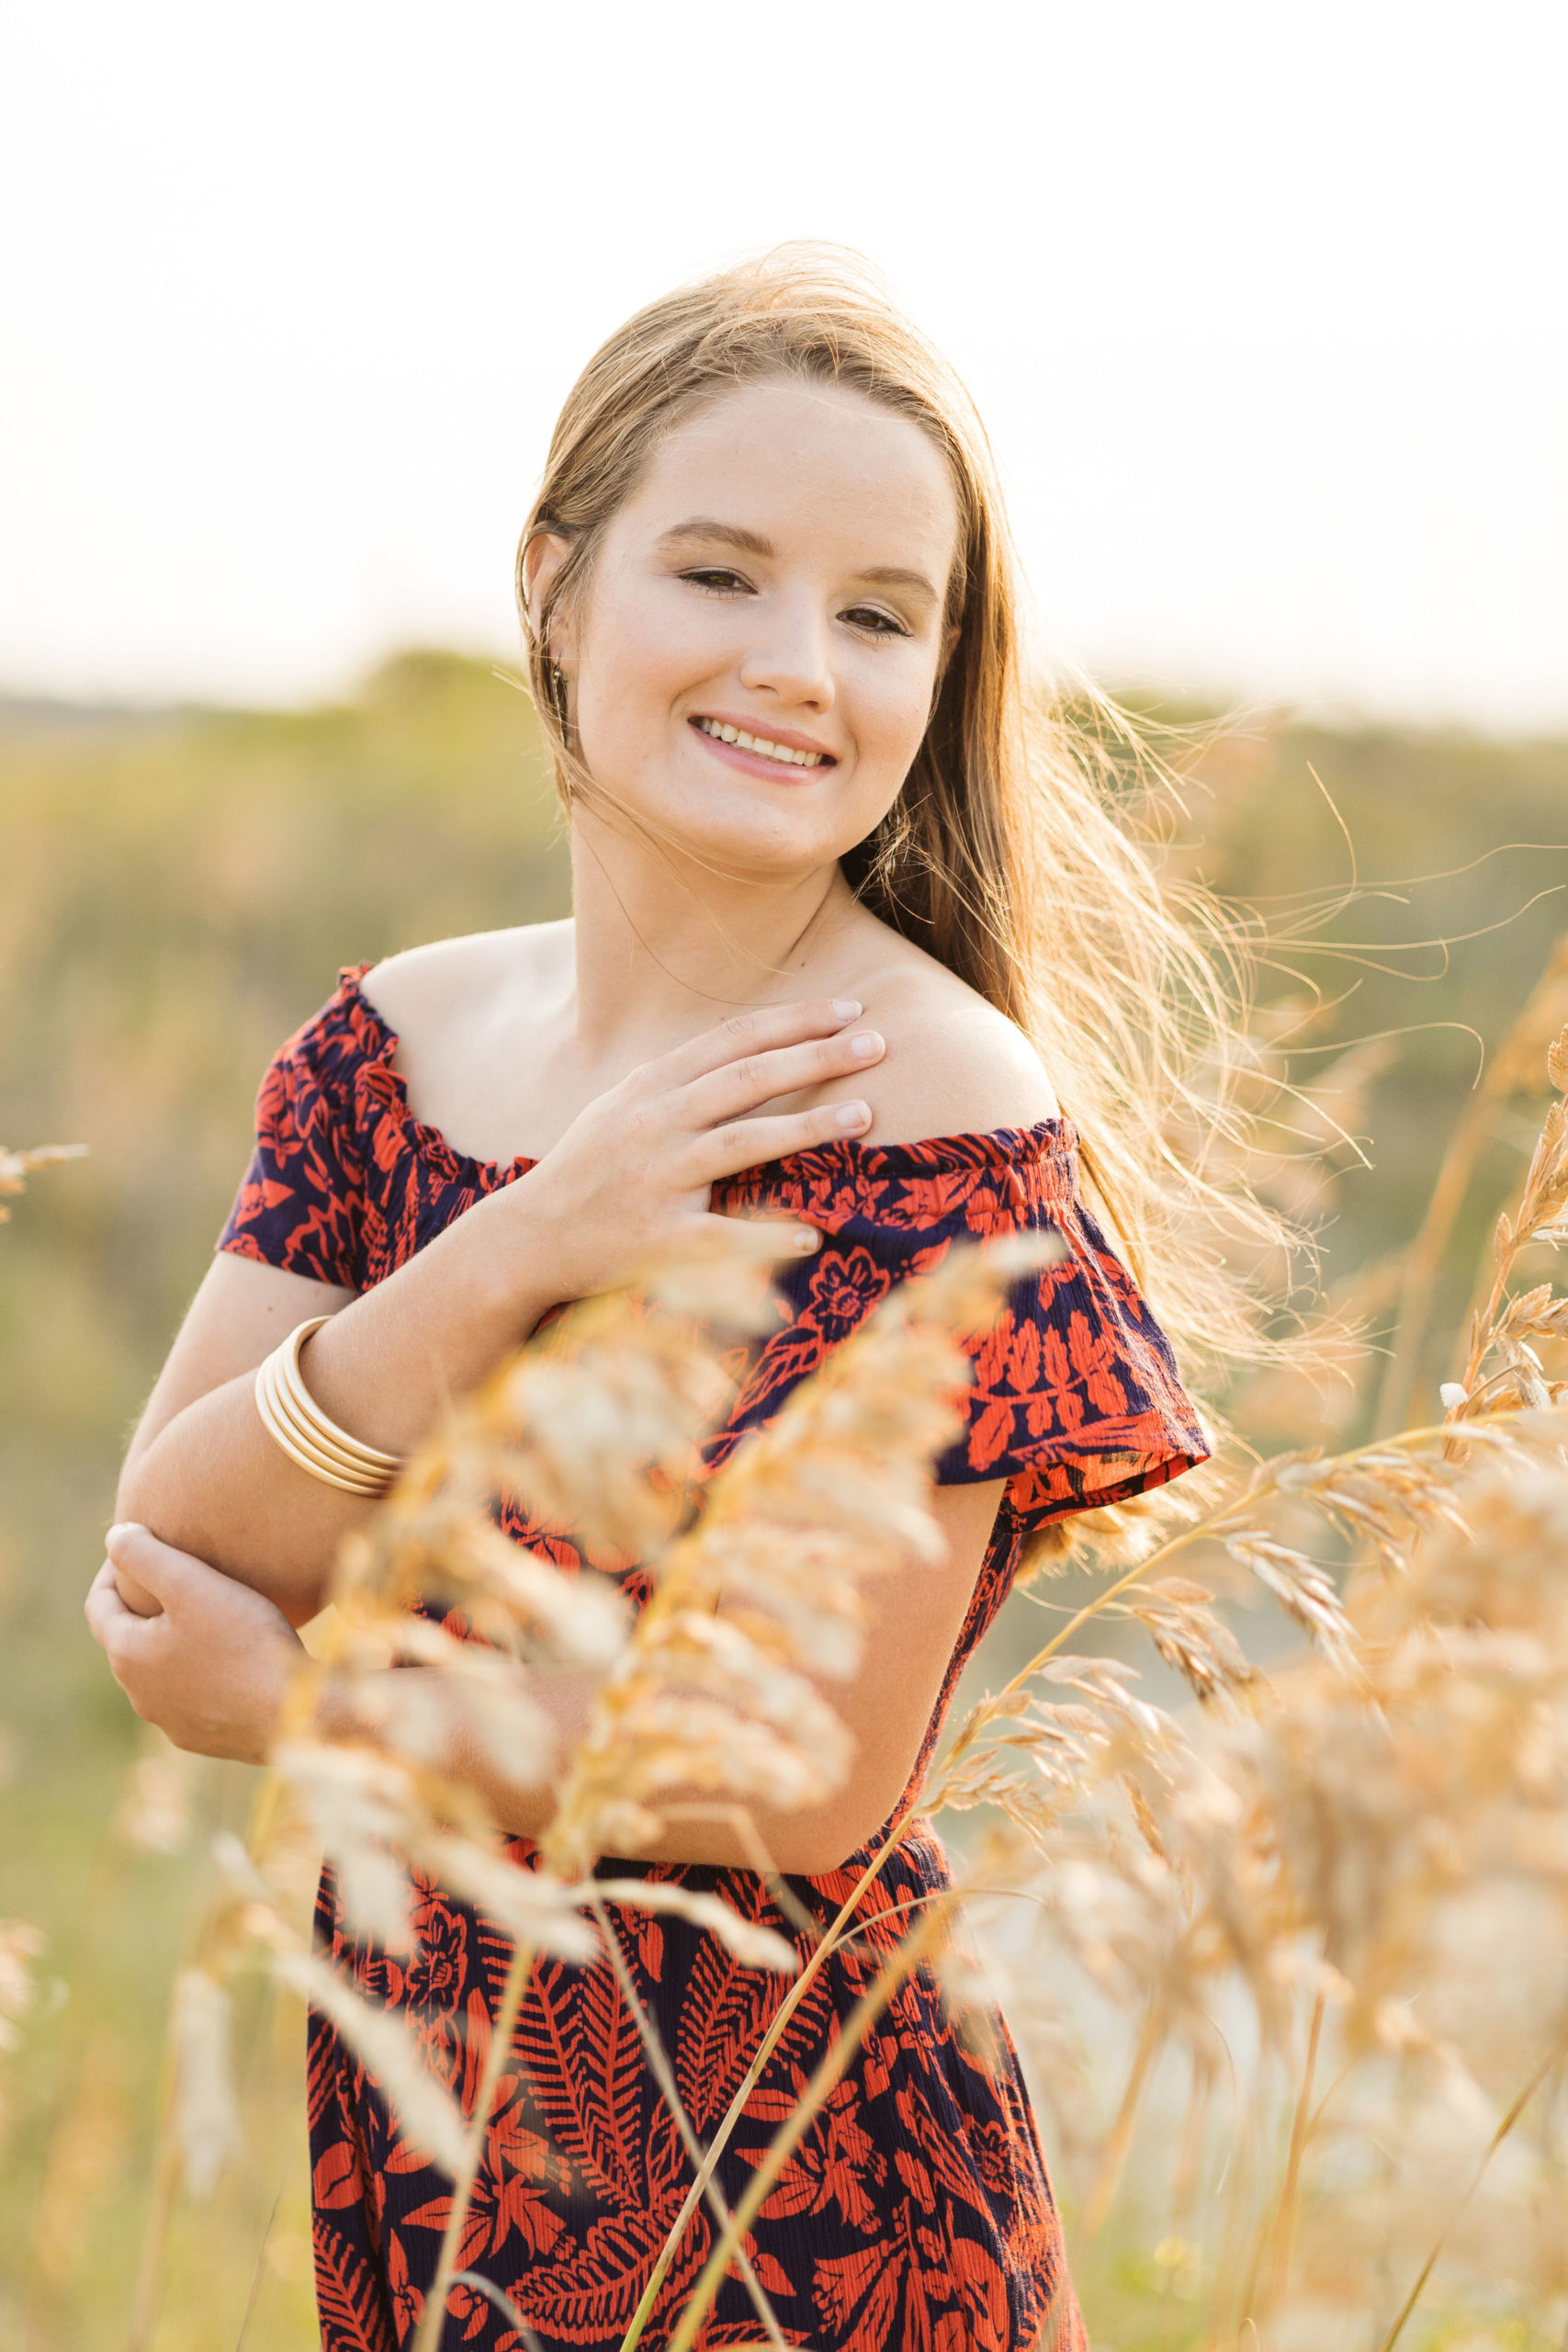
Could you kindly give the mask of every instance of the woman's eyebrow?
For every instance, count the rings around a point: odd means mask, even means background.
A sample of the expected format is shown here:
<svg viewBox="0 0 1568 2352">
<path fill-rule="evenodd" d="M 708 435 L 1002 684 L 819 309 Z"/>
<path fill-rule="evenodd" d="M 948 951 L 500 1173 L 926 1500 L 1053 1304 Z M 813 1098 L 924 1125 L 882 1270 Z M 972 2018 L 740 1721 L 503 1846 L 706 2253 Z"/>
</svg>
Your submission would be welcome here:
<svg viewBox="0 0 1568 2352">
<path fill-rule="evenodd" d="M 933 605 L 939 601 L 938 592 L 925 574 L 917 570 L 894 566 L 867 567 L 857 574 L 858 578 L 874 584 L 903 587 L 912 591 L 928 602 Z"/>
<path fill-rule="evenodd" d="M 742 527 L 699 516 L 680 524 L 663 533 L 658 544 L 662 548 L 691 541 L 719 542 L 761 558 L 771 558 L 776 553 L 773 544 L 761 535 Z"/>
<path fill-rule="evenodd" d="M 757 532 L 713 519 L 699 517 L 681 523 L 663 533 L 658 543 L 660 548 L 672 548 L 691 542 L 721 543 L 763 559 L 772 559 L 777 553 L 772 542 Z M 932 605 L 939 601 L 939 593 L 925 574 L 917 570 L 899 566 L 868 566 L 855 573 L 855 578 L 877 585 L 900 586 L 912 591 Z"/>
</svg>

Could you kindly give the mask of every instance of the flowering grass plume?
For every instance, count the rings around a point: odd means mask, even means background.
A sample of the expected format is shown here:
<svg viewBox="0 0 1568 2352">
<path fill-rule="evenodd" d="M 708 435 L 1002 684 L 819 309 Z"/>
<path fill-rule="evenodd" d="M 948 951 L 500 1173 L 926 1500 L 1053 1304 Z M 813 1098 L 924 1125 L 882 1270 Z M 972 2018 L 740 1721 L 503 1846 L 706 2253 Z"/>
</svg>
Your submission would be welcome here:
<svg viewBox="0 0 1568 2352">
<path fill-rule="evenodd" d="M 733 1236 L 651 1272 L 635 1291 L 590 1301 L 557 1320 L 419 1453 L 369 1530 L 345 1545 L 314 1657 L 297 1679 L 273 1755 L 276 1773 L 333 1866 L 347 1919 L 373 1943 L 408 1949 L 412 1884 L 433 1879 L 478 1906 L 513 1939 L 514 1960 L 468 2111 L 395 2019 L 303 1946 L 268 1885 L 293 1849 L 286 1836 L 245 1860 L 225 1849 L 226 1887 L 176 1996 L 175 2117 L 188 2188 L 205 2192 L 235 2145 L 224 2055 L 225 1978 L 259 1944 L 277 1976 L 322 2008 L 378 2078 L 407 2135 L 454 2176 L 451 2220 L 419 2343 L 435 2342 L 499 2075 L 534 1956 L 594 1959 L 611 1905 L 677 1911 L 724 1938 L 745 1965 L 794 1973 L 794 1947 L 711 1894 L 664 1882 L 592 1878 L 602 1854 L 643 1850 L 671 1818 L 709 1809 L 747 1834 L 750 1807 L 791 1808 L 828 1797 L 851 1767 L 851 1746 L 822 1688 L 859 1664 L 867 1577 L 910 1558 L 936 1560 L 942 1542 L 929 1507 L 930 1464 L 960 1428 L 957 1396 L 971 1373 L 958 1337 L 986 1328 L 1011 1283 L 1060 1248 L 1038 1238 L 953 1253 L 937 1272 L 894 1293 L 783 1409 L 705 1478 L 698 1449 L 721 1419 L 750 1342 L 776 1321 L 769 1278 L 779 1246 L 765 1226 L 737 1225 Z M 554 1811 L 535 1863 L 520 1867 L 462 1760 L 477 1752 L 506 1785 L 554 1791 Z M 519 1547 L 496 1524 L 503 1497 L 571 1536 L 591 1567 L 568 1571 L 545 1545 Z M 595 1686 L 584 1736 L 561 1758 L 542 1694 L 563 1673 Z M 634 1566 L 649 1580 L 646 1606 L 630 1611 L 615 1576 Z M 742 2252 L 762 2333 L 782 2341 Z M 700 2184 L 721 2231 L 731 2220 L 710 2177 Z M 773 1868 L 751 1828 L 758 1867 Z"/>
<path fill-rule="evenodd" d="M 929 1466 L 960 1426 L 952 1394 L 968 1380 L 968 1363 L 952 1336 L 990 1320 L 1010 1281 L 1043 1260 L 1052 1246 L 1027 1240 L 953 1254 L 938 1272 L 894 1293 L 710 1482 L 700 1518 L 666 1557 L 631 1639 L 608 1677 L 567 1776 L 544 1851 L 559 1868 L 581 1872 L 599 1852 L 641 1849 L 663 1826 L 660 1801 L 680 1792 L 791 1810 L 824 1799 L 842 1780 L 852 1759 L 847 1736 L 811 1678 L 852 1675 L 861 1657 L 865 1578 L 909 1558 L 939 1559 L 942 1542 L 929 1508 Z"/>
<path fill-rule="evenodd" d="M 1030 1660 L 956 1725 L 931 1769 L 923 1806 L 984 1815 L 963 1880 L 979 1950 L 942 1951 L 943 1906 L 910 1928 L 728 2214 L 712 2173 L 740 2102 L 699 2151 L 653 2035 L 647 2052 L 694 2164 L 694 2184 L 624 2345 L 635 2346 L 690 2213 L 705 2199 L 716 2235 L 671 2343 L 695 2344 L 727 2263 L 739 2262 L 763 2339 L 782 2341 L 744 2253 L 748 2221 L 908 1970 L 934 1956 L 979 2036 L 999 1991 L 1059 2124 L 1079 2285 L 1130 2333 L 1149 2297 L 1190 2313 L 1172 2344 L 1392 2350 L 1433 2297 L 1507 2314 L 1568 2316 L 1561 2217 L 1568 2174 L 1547 2120 L 1568 2022 L 1568 1306 L 1530 1259 L 1568 1238 L 1568 1108 L 1554 1100 L 1439 1415 L 1335 1451 L 1290 1450 L 1174 1503 L 1089 1513 L 1076 1529 L 1099 1579 Z M 900 1288 L 710 1477 L 699 1458 L 750 1340 L 769 1325 L 767 1235 L 742 1228 L 734 1243 L 563 1317 L 438 1435 L 340 1566 L 331 1632 L 294 1695 L 276 1760 L 337 1869 L 344 1908 L 372 1938 L 408 1938 L 410 1877 L 438 1878 L 505 1928 L 515 1953 L 475 2093 L 460 2099 L 376 2008 L 282 1924 L 270 1860 L 238 1861 L 179 1998 L 187 2065 L 217 2075 L 225 1973 L 259 1942 L 280 1974 L 329 2011 L 455 2185 L 446 2240 L 414 2352 L 434 2352 L 501 2065 L 535 1953 L 598 1954 L 615 1906 L 664 1905 L 724 1935 L 747 1965 L 797 1969 L 789 1946 L 686 1887 L 591 1876 L 602 1855 L 646 1849 L 677 1818 L 817 1803 L 850 1767 L 830 1688 L 858 1665 L 867 1576 L 935 1550 L 928 1467 L 953 1434 L 962 1349 L 1038 1249 L 955 1254 L 932 1276 Z M 465 1743 L 513 1786 L 553 1792 L 536 1866 L 522 1870 L 456 1755 Z M 232 2111 L 211 2081 L 177 2105 L 194 2186 L 232 2145 Z M 824 1958 L 850 1934 L 874 1863 L 790 1987 L 746 2077 L 753 2082 Z M 502 1495 L 580 1542 L 590 1568 L 567 1574 L 548 1542 L 520 1549 L 495 1525 Z M 560 1673 L 592 1685 L 585 1735 L 558 1754 L 543 1695 Z M 1097 2249 L 1113 2211 L 1151 2246 L 1136 2294 Z M 1236 1604 L 1274 1611 L 1277 1657 L 1263 1665 Z M 1143 1639 L 1168 1677 L 1156 1698 L 1122 1649 Z M 1542 1050 L 1553 1089 L 1568 1094 L 1568 1032 Z M 1098 2113 L 1091 2092 L 1121 2037 L 1117 2094 Z M 635 1566 L 649 1583 L 634 1616 L 616 1580 Z M 1038 1545 L 1033 1569 L 1061 1566 L 1061 1540 Z"/>
<path fill-rule="evenodd" d="M 1024 2034 L 1045 2007 L 1037 2080 L 1061 2098 L 1083 2188 L 1078 2266 L 1093 2280 L 1093 2242 L 1128 2167 L 1136 2211 L 1172 2194 L 1206 2222 L 1171 2237 L 1212 2345 L 1393 2346 L 1438 2278 L 1450 2308 L 1561 2314 L 1568 2281 L 1559 2226 L 1568 2178 L 1545 2120 L 1529 2145 L 1519 2127 L 1568 2052 L 1568 1389 L 1540 1359 L 1568 1330 L 1568 1303 L 1546 1284 L 1514 1286 L 1523 1251 L 1568 1238 L 1568 1112 L 1552 1102 L 1516 1210 L 1499 1221 L 1494 1276 L 1444 1419 L 1326 1458 L 1287 1456 L 1261 1465 L 1227 1503 L 1155 1548 L 1090 1600 L 1001 1691 L 979 1702 L 934 1768 L 928 1803 L 998 1811 L 978 1870 L 992 1894 L 984 1966 L 953 1983 L 956 1999 L 1001 1991 Z M 1263 1588 L 1298 1630 L 1298 1645 L 1266 1674 L 1247 1660 L 1209 1586 L 1168 1572 L 1186 1545 Z M 1064 2058 L 1063 1961 L 1083 1988 L 1078 2015 L 1122 2013 L 1130 2042 L 1122 2096 L 1095 2133 L 1083 2129 L 1084 2075 Z M 1068 1650 L 1098 1619 L 1139 1622 L 1199 1703 L 1176 1714 L 1138 1701 L 1128 1665 Z M 1139 2159 L 1139 2117 L 1162 2152 L 1185 2083 L 1176 2176 L 1156 2188 Z M 1551 1083 L 1568 1092 L 1568 1031 L 1550 1047 Z M 1235 2086 L 1225 2121 L 1213 2120 L 1217 2084 Z"/>
<path fill-rule="evenodd" d="M 34 1965 L 45 1948 L 46 1939 L 40 1928 L 22 1919 L 0 1919 L 0 2060 L 17 2048 L 21 2041 L 21 2021 L 33 2006 L 36 1995 Z M 87 1148 L 77 1145 L 55 1145 L 17 1152 L 0 1145 L 0 1222 L 9 1221 L 11 1213 L 5 1200 L 23 1193 L 28 1176 L 41 1167 L 83 1157 Z M 4 2086 L 0 2083 L 0 2132 L 6 2122 Z"/>
<path fill-rule="evenodd" d="M 85 1157 L 87 1147 L 80 1145 L 50 1145 L 17 1152 L 0 1144 L 0 1222 L 9 1221 L 11 1211 L 5 1204 L 6 1197 L 18 1195 L 25 1190 L 28 1177 L 41 1167 Z"/>
</svg>

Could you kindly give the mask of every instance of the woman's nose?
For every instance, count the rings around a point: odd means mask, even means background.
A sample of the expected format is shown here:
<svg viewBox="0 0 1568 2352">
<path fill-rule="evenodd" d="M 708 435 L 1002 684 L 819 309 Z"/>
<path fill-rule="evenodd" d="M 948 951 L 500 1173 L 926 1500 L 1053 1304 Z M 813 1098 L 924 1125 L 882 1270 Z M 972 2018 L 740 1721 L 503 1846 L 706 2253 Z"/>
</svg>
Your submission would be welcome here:
<svg viewBox="0 0 1568 2352">
<path fill-rule="evenodd" d="M 835 688 L 827 628 L 818 614 L 798 606 L 774 605 L 760 617 L 764 621 L 740 664 L 740 681 L 749 691 L 770 692 L 782 702 L 823 710 L 833 702 Z"/>
</svg>

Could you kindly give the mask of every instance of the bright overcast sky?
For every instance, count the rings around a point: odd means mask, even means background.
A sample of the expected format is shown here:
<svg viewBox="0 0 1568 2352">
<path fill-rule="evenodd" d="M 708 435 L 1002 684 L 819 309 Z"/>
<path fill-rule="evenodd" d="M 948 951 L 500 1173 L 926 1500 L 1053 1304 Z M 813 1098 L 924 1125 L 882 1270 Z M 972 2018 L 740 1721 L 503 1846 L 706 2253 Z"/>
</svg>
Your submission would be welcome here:
<svg viewBox="0 0 1568 2352">
<path fill-rule="evenodd" d="M 244 9 L 204 0 L 40 0 L 13 13 L 1 60 L 0 689 L 78 695 L 289 698 L 339 689 L 385 650 L 414 641 L 511 649 L 511 553 L 557 404 L 596 341 L 640 301 L 708 264 L 792 235 L 834 237 L 868 252 L 967 375 L 1000 456 L 1043 641 L 1104 677 L 1514 728 L 1568 725 L 1568 198 L 1562 0 L 1476 3 L 970 0 L 280 0 Z"/>
</svg>

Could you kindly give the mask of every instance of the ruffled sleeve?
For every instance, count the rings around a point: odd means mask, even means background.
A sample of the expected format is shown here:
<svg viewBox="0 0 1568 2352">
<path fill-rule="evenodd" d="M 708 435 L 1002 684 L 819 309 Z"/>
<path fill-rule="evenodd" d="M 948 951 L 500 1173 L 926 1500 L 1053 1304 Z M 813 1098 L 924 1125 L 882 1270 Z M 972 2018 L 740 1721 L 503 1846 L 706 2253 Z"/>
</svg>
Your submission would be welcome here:
<svg viewBox="0 0 1568 2352">
<path fill-rule="evenodd" d="M 773 1418 L 786 1396 L 897 1283 L 934 1268 L 957 1242 L 1055 1230 L 1068 1245 L 1065 1260 L 1015 1284 L 992 1330 L 965 1343 L 975 1376 L 962 1401 L 964 1430 L 936 1466 L 939 1484 L 1004 1481 L 1007 1532 L 1023 1535 L 1074 1511 L 1111 1504 L 1170 1480 L 1209 1455 L 1209 1441 L 1165 1338 L 1138 1290 L 1077 1195 L 1076 1138 L 1065 1122 L 1046 1122 L 1034 1128 L 882 1148 L 830 1147 L 737 1179 L 714 1204 L 732 1214 L 788 1212 L 818 1227 L 824 1242 L 815 1257 L 788 1266 L 778 1283 L 785 1318 L 754 1358 L 728 1426 L 710 1450 L 715 1467 L 748 1430 Z"/>
<path fill-rule="evenodd" d="M 365 1169 L 355 1140 L 352 1071 L 358 1053 L 344 1010 L 356 976 L 346 972 L 333 999 L 280 1048 L 263 1078 L 256 1102 L 254 1151 L 216 1247 L 220 1250 L 348 1289 L 364 1285 Z"/>
</svg>

